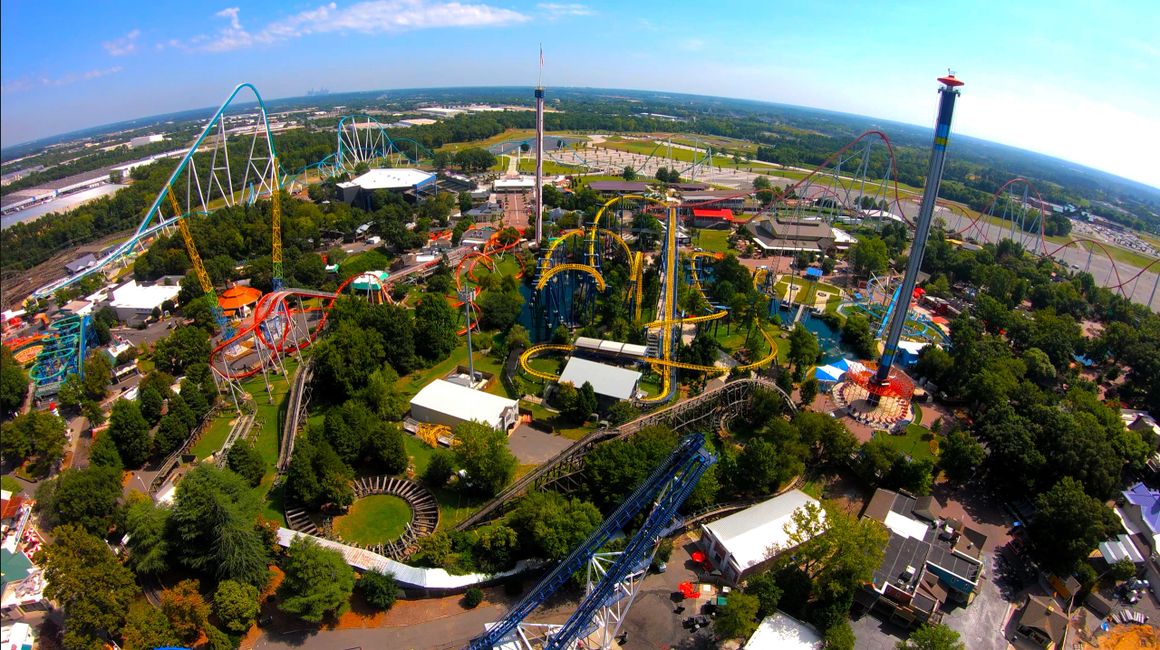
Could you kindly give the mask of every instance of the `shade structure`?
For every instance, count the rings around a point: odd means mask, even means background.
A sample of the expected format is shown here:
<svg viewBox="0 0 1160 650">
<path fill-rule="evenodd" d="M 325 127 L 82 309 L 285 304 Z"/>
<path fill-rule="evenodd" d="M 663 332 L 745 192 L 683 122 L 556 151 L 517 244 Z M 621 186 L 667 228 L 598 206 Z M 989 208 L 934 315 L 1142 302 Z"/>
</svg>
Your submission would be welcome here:
<svg viewBox="0 0 1160 650">
<path fill-rule="evenodd" d="M 814 375 L 817 380 L 823 382 L 838 382 L 845 371 L 832 365 L 823 365 L 825 366 L 820 366 L 815 369 Z"/>
<path fill-rule="evenodd" d="M 219 303 L 222 309 L 227 312 L 233 312 L 240 308 L 249 306 L 254 303 L 261 297 L 262 293 L 260 290 L 253 287 L 242 285 L 235 285 L 228 288 L 219 295 Z"/>
</svg>

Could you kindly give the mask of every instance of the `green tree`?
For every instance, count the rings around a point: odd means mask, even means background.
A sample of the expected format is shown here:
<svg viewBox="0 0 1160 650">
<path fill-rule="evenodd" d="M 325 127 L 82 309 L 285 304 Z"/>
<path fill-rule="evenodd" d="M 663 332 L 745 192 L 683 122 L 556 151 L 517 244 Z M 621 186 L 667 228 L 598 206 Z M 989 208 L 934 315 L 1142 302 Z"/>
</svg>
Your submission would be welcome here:
<svg viewBox="0 0 1160 650">
<path fill-rule="evenodd" d="M 515 456 L 508 450 L 506 433 L 477 422 L 464 422 L 454 427 L 453 433 L 458 443 L 454 450 L 458 467 L 466 470 L 467 480 L 474 490 L 488 496 L 495 496 L 513 479 L 517 463 Z"/>
<path fill-rule="evenodd" d="M 66 630 L 63 645 L 68 650 L 86 650 L 100 646 L 100 638 L 104 635 L 119 636 L 125 622 L 126 613 L 139 592 L 131 572 L 119 562 L 111 549 L 99 538 L 74 525 L 62 525 L 53 530 L 54 541 L 39 551 L 37 561 L 43 568 L 46 583 L 45 596 L 56 603 L 64 613 Z"/>
<path fill-rule="evenodd" d="M 440 361 L 448 356 L 458 343 L 455 311 L 443 296 L 427 293 L 420 298 L 415 310 L 415 348 L 418 355 L 430 362 Z"/>
<path fill-rule="evenodd" d="M 169 413 L 161 418 L 153 441 L 154 445 L 154 456 L 159 457 L 165 457 L 181 448 L 189 437 L 190 433 L 189 427 L 181 417 L 174 413 Z"/>
<path fill-rule="evenodd" d="M 819 382 L 815 377 L 810 377 L 801 383 L 799 390 L 800 403 L 804 406 L 811 405 L 819 390 Z"/>
<path fill-rule="evenodd" d="M 856 637 L 854 632 L 848 621 L 842 621 L 827 628 L 824 633 L 824 646 L 825 650 L 854 650 L 856 646 Z"/>
<path fill-rule="evenodd" d="M 758 625 L 757 615 L 760 605 L 757 598 L 744 593 L 735 592 L 730 593 L 727 603 L 721 608 L 713 622 L 713 626 L 719 638 L 726 639 L 748 639 L 756 629 Z"/>
<path fill-rule="evenodd" d="M 382 573 L 372 570 L 362 574 L 355 585 L 363 596 L 367 603 L 379 610 L 389 610 L 399 597 L 400 590 L 392 573 Z"/>
<path fill-rule="evenodd" d="M 629 401 L 618 401 L 609 408 L 608 415 L 609 420 L 614 424 L 622 424 L 631 421 L 640 415 L 640 411 Z"/>
<path fill-rule="evenodd" d="M 871 580 L 873 573 L 881 564 L 888 536 L 884 527 L 876 521 L 865 519 L 856 519 L 833 507 L 824 507 L 809 503 L 795 511 L 791 516 L 791 523 L 786 525 L 787 548 L 792 548 L 793 552 L 779 554 L 776 564 L 782 567 L 794 567 L 802 571 L 812 582 L 814 593 L 825 599 L 852 593 L 858 586 Z"/>
<path fill-rule="evenodd" d="M 314 385 L 326 388 L 326 395 L 337 401 L 344 400 L 366 385 L 370 375 L 381 367 L 386 355 L 383 336 L 377 331 L 362 328 L 353 322 L 340 320 L 332 333 L 317 345 L 314 351 Z"/>
<path fill-rule="evenodd" d="M 167 535 L 167 529 L 171 510 L 168 507 L 156 504 L 148 497 L 137 492 L 130 494 L 125 512 L 125 532 L 129 537 L 127 544 L 129 551 L 126 564 L 139 575 L 156 575 L 169 569 L 169 541 Z"/>
<path fill-rule="evenodd" d="M 109 427 L 106 432 L 117 446 L 120 457 L 128 468 L 138 468 L 148 459 L 152 444 L 149 425 L 135 401 L 119 399 L 113 405 L 109 422 Z"/>
<path fill-rule="evenodd" d="M 112 364 L 104 350 L 94 350 L 86 358 L 83 365 L 84 371 L 83 386 L 86 399 L 92 401 L 102 401 L 106 396 L 108 387 L 112 378 Z"/>
<path fill-rule="evenodd" d="M 472 586 L 466 591 L 463 598 L 463 604 L 468 609 L 473 609 L 483 602 L 484 596 L 483 592 L 480 588 Z"/>
<path fill-rule="evenodd" d="M 433 454 L 423 475 L 424 482 L 433 487 L 442 487 L 447 484 L 454 472 L 454 457 L 451 452 L 440 449 L 436 449 Z"/>
<path fill-rule="evenodd" d="M 1033 552 L 1043 567 L 1059 575 L 1068 575 L 1080 561 L 1087 557 L 1100 541 L 1107 539 L 1119 529 L 1119 519 L 1101 500 L 1088 496 L 1080 483 L 1070 476 L 1065 476 L 1049 490 L 1036 498 L 1037 513 L 1028 530 Z"/>
<path fill-rule="evenodd" d="M 1117 582 L 1127 580 L 1136 576 L 1137 570 L 1133 561 L 1129 558 L 1123 558 L 1113 563 L 1109 568 L 1108 573 L 1109 578 Z"/>
<path fill-rule="evenodd" d="M 409 404 L 406 398 L 396 386 L 399 378 L 397 372 L 387 363 L 369 375 L 365 388 L 359 393 L 362 399 L 376 416 L 384 420 L 395 421 L 400 420 L 409 408 Z"/>
<path fill-rule="evenodd" d="M 17 361 L 7 346 L 0 346 L 0 416 L 5 418 L 21 406 L 28 392 L 29 380 L 24 368 Z"/>
<path fill-rule="evenodd" d="M 111 467 L 121 471 L 125 465 L 121 459 L 115 443 L 110 435 L 106 433 L 106 434 L 97 435 L 90 449 L 89 462 L 91 466 Z"/>
<path fill-rule="evenodd" d="M 879 274 L 886 270 L 889 258 L 886 246 L 882 239 L 872 236 L 860 236 L 859 241 L 850 248 L 849 257 L 852 272 L 857 278 L 866 279 L 872 274 Z"/>
<path fill-rule="evenodd" d="M 210 606 L 201 595 L 199 581 L 186 579 L 171 587 L 162 591 L 159 598 L 161 610 L 166 616 L 178 637 L 188 643 L 198 638 L 201 632 L 207 628 Z"/>
<path fill-rule="evenodd" d="M 227 456 L 227 466 L 244 479 L 252 487 L 258 487 L 265 473 L 265 464 L 260 453 L 256 449 L 251 441 L 238 441 L 230 449 Z"/>
<path fill-rule="evenodd" d="M 952 431 L 940 445 L 938 463 L 951 481 L 958 483 L 962 483 L 968 480 L 982 463 L 985 457 L 985 452 L 982 446 L 968 431 L 957 429 Z"/>
<path fill-rule="evenodd" d="M 744 592 L 758 599 L 759 606 L 756 618 L 763 619 L 777 612 L 779 603 L 783 592 L 781 588 L 777 583 L 776 575 L 771 571 L 763 571 L 747 579 Z"/>
<path fill-rule="evenodd" d="M 580 423 L 587 421 L 591 414 L 596 412 L 598 405 L 596 396 L 593 388 L 590 382 L 585 381 L 576 391 L 576 398 L 568 412 L 568 416 L 573 420 Z"/>
<path fill-rule="evenodd" d="M 344 463 L 327 440 L 323 428 L 312 425 L 296 442 L 289 467 L 286 485 L 292 501 L 315 509 L 329 502 L 343 508 L 353 502 L 353 494 L 350 484 L 353 474 L 352 470 Z"/>
<path fill-rule="evenodd" d="M 625 166 L 622 171 L 621 175 L 624 180 L 630 182 L 636 180 L 637 176 L 637 172 L 633 167 L 629 166 Z"/>
<path fill-rule="evenodd" d="M 219 584 L 213 598 L 213 611 L 228 631 L 234 634 L 245 634 L 250 628 L 260 611 L 259 594 L 257 588 L 252 585 L 231 580 L 223 580 Z"/>
<path fill-rule="evenodd" d="M 232 472 L 201 464 L 186 475 L 178 485 L 173 511 L 170 516 L 171 548 L 179 563 L 191 569 L 212 575 L 219 579 L 232 579 L 262 588 L 268 581 L 269 547 L 258 527 L 257 520 L 260 504 L 254 492 L 242 478 Z"/>
<path fill-rule="evenodd" d="M 160 419 L 164 404 L 164 397 L 152 386 L 147 385 L 141 388 L 139 392 L 137 401 L 142 415 L 150 426 L 157 424 Z"/>
<path fill-rule="evenodd" d="M 665 425 L 655 425 L 643 429 L 630 438 L 614 440 L 597 446 L 586 456 L 584 473 L 587 497 L 605 511 L 610 511 L 625 499 L 671 451 L 677 443 L 678 436 Z"/>
<path fill-rule="evenodd" d="M 181 375 L 188 366 L 195 363 L 204 362 L 210 354 L 210 342 L 208 333 L 199 327 L 187 326 L 177 329 L 168 337 L 157 342 L 154 348 L 153 359 L 158 369 L 176 376 Z"/>
<path fill-rule="evenodd" d="M 525 542 L 525 549 L 530 555 L 551 560 L 562 560 L 600 524 L 603 518 L 598 510 L 592 503 L 575 498 L 568 498 L 555 492 L 533 492 L 523 497 L 509 520 L 510 525 Z"/>
<path fill-rule="evenodd" d="M 507 331 L 514 326 L 523 308 L 524 300 L 520 292 L 493 290 L 485 291 L 476 302 L 482 311 L 479 323 L 482 328 L 490 330 Z"/>
<path fill-rule="evenodd" d="M 47 476 L 63 456 L 64 449 L 68 441 L 66 433 L 67 426 L 63 419 L 49 412 L 32 410 L 0 425 L 0 450 L 6 459 L 22 462 L 29 459 L 28 470 L 33 476 L 39 478 Z"/>
<path fill-rule="evenodd" d="M 966 646 L 960 639 L 959 633 L 945 625 L 924 625 L 910 634 L 909 638 L 896 644 L 897 650 L 965 650 Z"/>
<path fill-rule="evenodd" d="M 54 527 L 67 524 L 75 525 L 95 535 L 106 535 L 113 522 L 122 492 L 120 471 L 112 468 L 91 466 L 83 469 L 67 469 L 55 479 L 42 484 L 37 493 L 38 506 L 44 514 L 42 520 Z"/>
<path fill-rule="evenodd" d="M 876 348 L 873 334 L 871 333 L 868 320 L 860 314 L 855 312 L 848 315 L 842 327 L 841 334 L 842 341 L 853 348 L 861 358 L 871 358 L 875 356 Z"/>
<path fill-rule="evenodd" d="M 346 610 L 355 584 L 354 572 L 339 552 L 324 548 L 308 538 L 298 536 L 290 545 L 284 562 L 285 578 L 278 589 L 279 607 L 282 611 L 312 623 L 318 623 L 329 617 L 336 618 Z"/>
<path fill-rule="evenodd" d="M 790 347 L 788 358 L 795 366 L 795 374 L 800 378 L 807 367 L 816 363 L 821 353 L 817 337 L 800 323 L 797 323 L 791 333 L 789 339 Z"/>
<path fill-rule="evenodd" d="M 122 647 L 126 650 L 152 650 L 156 648 L 179 646 L 182 642 L 173 629 L 164 613 L 145 601 L 138 601 L 130 605 L 124 627 Z"/>
</svg>

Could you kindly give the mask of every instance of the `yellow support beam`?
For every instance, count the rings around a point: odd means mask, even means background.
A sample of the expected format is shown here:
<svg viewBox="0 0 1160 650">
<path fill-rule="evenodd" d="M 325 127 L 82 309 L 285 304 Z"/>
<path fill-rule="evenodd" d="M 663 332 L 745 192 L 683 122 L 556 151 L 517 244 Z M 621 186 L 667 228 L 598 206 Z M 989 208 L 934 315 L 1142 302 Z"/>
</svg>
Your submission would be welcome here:
<svg viewBox="0 0 1160 650">
<path fill-rule="evenodd" d="M 201 259 L 190 231 L 174 194 L 173 188 L 171 186 L 167 192 L 178 228 L 181 235 L 195 273 L 203 292 L 213 297 L 214 306 L 218 304 L 215 290 Z"/>
</svg>

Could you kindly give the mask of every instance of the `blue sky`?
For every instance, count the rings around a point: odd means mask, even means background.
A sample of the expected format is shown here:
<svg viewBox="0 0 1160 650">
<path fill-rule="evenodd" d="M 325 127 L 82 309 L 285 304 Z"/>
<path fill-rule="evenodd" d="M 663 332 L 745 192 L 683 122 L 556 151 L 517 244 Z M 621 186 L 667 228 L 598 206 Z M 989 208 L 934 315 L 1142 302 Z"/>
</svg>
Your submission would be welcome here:
<svg viewBox="0 0 1160 650">
<path fill-rule="evenodd" d="M 950 67 L 967 83 L 956 114 L 955 131 L 1062 157 L 1160 187 L 1160 90 L 1159 1 L 1137 0 L 1109 3 L 1061 1 L 895 2 L 709 2 L 686 0 L 566 3 L 418 0 L 235 2 L 101 2 L 3 0 L 0 4 L 0 140 L 5 146 L 86 126 L 219 103 L 236 83 L 250 80 L 269 98 L 300 95 L 312 87 L 335 91 L 455 85 L 531 85 L 535 82 L 538 42 L 545 43 L 545 86 L 588 86 L 664 90 L 758 99 L 825 108 L 925 125 L 934 122 L 936 78 Z"/>
</svg>

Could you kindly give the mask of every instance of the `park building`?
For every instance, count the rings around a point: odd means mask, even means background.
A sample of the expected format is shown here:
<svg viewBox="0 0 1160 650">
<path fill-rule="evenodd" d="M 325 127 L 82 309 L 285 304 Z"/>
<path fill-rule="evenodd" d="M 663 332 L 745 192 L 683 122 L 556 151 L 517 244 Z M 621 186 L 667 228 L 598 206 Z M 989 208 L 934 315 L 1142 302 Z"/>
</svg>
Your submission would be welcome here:
<svg viewBox="0 0 1160 650">
<path fill-rule="evenodd" d="M 436 379 L 423 388 L 410 402 L 411 417 L 420 422 L 453 427 L 463 422 L 476 421 L 506 432 L 515 426 L 519 417 L 517 401 L 495 395 L 442 379 Z"/>
<path fill-rule="evenodd" d="M 378 190 L 386 190 L 403 194 L 409 200 L 414 202 L 436 189 L 436 175 L 415 168 L 383 168 L 381 169 L 372 169 L 350 181 L 336 184 L 342 193 L 342 200 L 347 203 L 366 203 L 371 193 Z"/>
<path fill-rule="evenodd" d="M 744 646 L 744 650 L 821 650 L 824 646 L 823 636 L 813 626 L 798 620 L 778 610 L 773 614 L 763 619 Z"/>
<path fill-rule="evenodd" d="M 166 302 L 175 302 L 181 290 L 180 276 L 168 276 L 160 282 L 150 285 L 140 285 L 135 279 L 130 281 L 112 291 L 110 305 L 115 311 L 119 320 L 130 326 L 144 323 L 156 313 L 160 314 Z"/>
<path fill-rule="evenodd" d="M 777 255 L 801 252 L 814 253 L 827 253 L 835 248 L 836 238 L 832 228 L 822 220 L 798 220 L 769 216 L 765 216 L 750 221 L 745 226 L 756 246 L 767 253 Z"/>
<path fill-rule="evenodd" d="M 709 560 L 727 583 L 737 585 L 748 576 L 765 569 L 776 559 L 776 555 L 792 549 L 786 526 L 792 527 L 792 515 L 809 504 L 817 506 L 824 522 L 824 511 L 818 501 L 801 491 L 794 489 L 726 517 L 701 526 L 702 535 L 700 543 Z M 777 550 L 777 554 L 772 553 L 773 548 Z"/>
<path fill-rule="evenodd" d="M 742 212 L 746 209 L 747 195 L 737 190 L 718 190 L 702 189 L 700 190 L 685 191 L 681 193 L 682 204 L 689 209 L 698 208 L 730 210 L 735 213 Z"/>
<path fill-rule="evenodd" d="M 626 195 L 642 195 L 650 190 L 647 183 L 638 181 L 609 181 L 594 181 L 589 183 L 588 187 L 594 191 L 607 198 Z"/>
<path fill-rule="evenodd" d="M 535 180 L 534 176 L 516 176 L 512 177 L 497 178 L 493 183 L 493 191 L 497 194 L 512 194 L 529 193 L 533 191 L 535 186 Z"/>
<path fill-rule="evenodd" d="M 858 616 L 872 610 L 902 628 L 913 628 L 925 624 L 939 624 L 943 608 L 947 602 L 969 605 L 978 591 L 983 578 L 983 550 L 989 538 L 982 532 L 965 526 L 962 521 L 941 516 L 937 502 L 930 496 L 916 498 L 907 494 L 878 488 L 861 517 L 881 522 L 887 529 L 889 536 L 882 563 L 875 571 L 871 582 L 855 593 L 854 611 Z"/>
<path fill-rule="evenodd" d="M 601 409 L 606 409 L 616 402 L 633 399 L 637 393 L 641 376 L 641 372 L 571 356 L 559 378 L 560 383 L 569 382 L 578 388 L 587 382 L 592 386 Z"/>
</svg>

